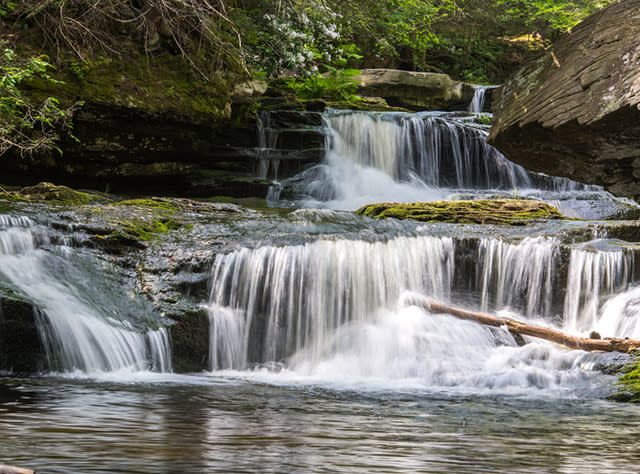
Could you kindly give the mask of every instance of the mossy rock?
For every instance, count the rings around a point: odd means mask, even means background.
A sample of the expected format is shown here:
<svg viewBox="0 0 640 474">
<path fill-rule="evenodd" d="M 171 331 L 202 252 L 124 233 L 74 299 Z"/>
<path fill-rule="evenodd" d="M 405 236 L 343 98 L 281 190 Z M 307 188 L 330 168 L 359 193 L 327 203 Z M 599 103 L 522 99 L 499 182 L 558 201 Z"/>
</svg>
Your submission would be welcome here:
<svg viewBox="0 0 640 474">
<path fill-rule="evenodd" d="M 522 225 L 536 221 L 550 219 L 562 219 L 566 218 L 555 208 L 541 201 L 513 199 L 503 199 L 499 200 L 472 200 L 402 203 L 381 203 L 364 206 L 356 211 L 360 215 L 377 218 L 385 218 L 412 219 L 425 222 L 478 224 Z"/>
<path fill-rule="evenodd" d="M 640 356 L 639 358 L 636 350 L 636 360 L 622 369 L 622 375 L 617 383 L 618 387 L 618 391 L 609 397 L 610 400 L 622 402 L 640 403 Z"/>
<path fill-rule="evenodd" d="M 44 201 L 56 204 L 71 205 L 80 205 L 106 201 L 103 197 L 83 192 L 76 191 L 68 187 L 56 185 L 48 182 L 42 182 L 33 186 L 25 187 L 18 191 L 8 192 L 0 192 L 0 199 L 15 202 L 23 202 L 27 201 L 36 202 L 42 202 Z"/>
<path fill-rule="evenodd" d="M 134 199 L 121 201 L 111 204 L 115 206 L 146 207 L 147 208 L 164 210 L 170 212 L 175 212 L 180 210 L 180 206 L 174 202 L 170 200 L 166 199 L 140 198 L 141 199 Z"/>
</svg>

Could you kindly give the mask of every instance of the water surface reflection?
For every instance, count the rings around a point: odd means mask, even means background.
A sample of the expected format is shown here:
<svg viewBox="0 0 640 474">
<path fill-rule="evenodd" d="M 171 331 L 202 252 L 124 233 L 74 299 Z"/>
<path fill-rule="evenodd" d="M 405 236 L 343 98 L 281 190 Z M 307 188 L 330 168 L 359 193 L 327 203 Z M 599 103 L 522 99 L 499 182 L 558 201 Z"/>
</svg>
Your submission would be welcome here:
<svg viewBox="0 0 640 474">
<path fill-rule="evenodd" d="M 640 461 L 634 439 L 639 427 L 640 407 L 589 400 L 528 399 L 504 396 L 466 396 L 416 391 L 363 391 L 321 387 L 313 385 L 277 385 L 201 375 L 185 376 L 154 376 L 159 380 L 142 380 L 126 384 L 112 382 L 56 378 L 32 379 L 1 379 L 0 388 L 0 457 L 3 462 L 35 468 L 44 473 L 81 472 L 85 473 L 324 472 L 629 472 L 629 467 Z"/>
</svg>

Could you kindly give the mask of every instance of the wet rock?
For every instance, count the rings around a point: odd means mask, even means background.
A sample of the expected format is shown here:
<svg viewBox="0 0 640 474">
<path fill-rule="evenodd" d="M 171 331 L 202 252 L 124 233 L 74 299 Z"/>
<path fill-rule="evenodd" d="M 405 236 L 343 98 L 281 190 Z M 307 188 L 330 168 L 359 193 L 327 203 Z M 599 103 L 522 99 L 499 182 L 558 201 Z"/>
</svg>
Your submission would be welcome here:
<svg viewBox="0 0 640 474">
<path fill-rule="evenodd" d="M 618 352 L 604 352 L 598 354 L 593 360 L 593 370 L 601 372 L 610 375 L 619 374 L 625 367 L 634 362 L 636 358 L 630 354 Z"/>
<path fill-rule="evenodd" d="M 173 359 L 173 367 L 176 372 L 195 372 L 209 369 L 208 359 L 209 343 L 209 318 L 206 309 L 195 304 L 189 305 L 184 303 L 180 305 L 174 305 L 175 312 L 165 314 L 176 323 L 170 327 L 171 335 L 171 343 Z"/>
<path fill-rule="evenodd" d="M 601 185 L 614 194 L 640 199 L 640 43 L 637 38 L 640 27 L 640 3 L 634 0 L 622 0 L 591 16 L 558 40 L 546 55 L 520 69 L 494 93 L 494 123 L 488 140 L 511 160 L 533 170 L 571 178 L 578 181 Z"/>
<path fill-rule="evenodd" d="M 381 97 L 391 106 L 405 107 L 411 110 L 465 110 L 473 98 L 474 90 L 472 86 L 453 80 L 447 74 L 415 72 L 389 69 L 364 69 L 357 79 L 359 83 L 358 93 L 364 96 Z"/>
<path fill-rule="evenodd" d="M 522 225 L 538 221 L 542 219 L 560 219 L 564 218 L 557 209 L 545 203 L 538 201 L 510 199 L 506 200 L 443 201 L 433 202 L 403 203 L 382 203 L 367 205 L 356 211 L 360 215 L 378 218 L 387 218 L 412 219 L 425 222 L 436 222 L 478 224 L 491 224 Z"/>
<path fill-rule="evenodd" d="M 0 370 L 6 370 L 18 374 L 33 373 L 43 368 L 44 362 L 43 358 L 44 352 L 35 322 L 35 307 L 29 302 L 7 289 L 0 288 Z"/>
</svg>

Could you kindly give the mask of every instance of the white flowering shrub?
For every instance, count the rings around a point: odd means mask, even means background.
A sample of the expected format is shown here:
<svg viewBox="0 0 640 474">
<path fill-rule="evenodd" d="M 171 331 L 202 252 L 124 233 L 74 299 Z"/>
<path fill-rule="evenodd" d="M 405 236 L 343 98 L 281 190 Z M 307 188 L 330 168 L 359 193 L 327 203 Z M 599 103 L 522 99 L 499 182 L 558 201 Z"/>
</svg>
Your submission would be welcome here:
<svg viewBox="0 0 640 474">
<path fill-rule="evenodd" d="M 294 7 L 282 8 L 279 13 L 265 13 L 259 22 L 257 36 L 250 48 L 250 61 L 254 67 L 262 70 L 270 77 L 293 75 L 309 76 L 317 73 L 319 64 L 339 64 L 344 61 L 339 28 L 340 16 L 324 4 L 312 0 L 298 4 Z"/>
</svg>

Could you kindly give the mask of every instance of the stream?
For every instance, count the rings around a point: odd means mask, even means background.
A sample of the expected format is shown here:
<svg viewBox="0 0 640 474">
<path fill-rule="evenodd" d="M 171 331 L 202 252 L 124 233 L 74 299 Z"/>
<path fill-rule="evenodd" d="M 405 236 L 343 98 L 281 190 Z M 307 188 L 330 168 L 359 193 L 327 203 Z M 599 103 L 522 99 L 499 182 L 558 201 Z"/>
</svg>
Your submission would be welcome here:
<svg viewBox="0 0 640 474">
<path fill-rule="evenodd" d="M 200 372 L 181 374 L 172 370 L 171 325 L 121 273 L 112 259 L 83 244 L 71 228 L 60 224 L 61 211 L 46 205 L 9 204 L 0 206 L 0 284 L 38 307 L 35 321 L 47 361 L 33 377 L 14 374 L 8 366 L 0 379 L 0 462 L 36 469 L 41 473 L 282 472 L 629 472 L 640 459 L 635 444 L 640 407 L 606 401 L 616 391 L 616 377 L 596 369 L 619 361 L 529 338 L 523 344 L 502 328 L 489 328 L 406 304 L 407 297 L 416 293 L 436 300 L 586 336 L 595 329 L 604 337 L 625 336 L 640 340 L 640 236 L 633 220 L 640 215 L 638 203 L 614 197 L 600 188 L 531 172 L 510 162 L 487 143 L 484 113 L 371 113 L 330 110 L 322 115 L 327 151 L 324 161 L 288 179 L 277 179 L 278 165 L 262 155 L 261 172 L 275 181 L 268 197 L 270 208 L 211 218 L 193 214 L 191 227 L 171 231 L 147 251 L 170 248 L 184 256 L 209 254 L 206 293 L 198 302 L 209 317 L 208 349 Z M 350 212 L 370 202 L 525 197 L 550 202 L 571 220 L 510 227 L 374 220 Z M 275 130 L 262 130 L 264 150 L 274 143 Z"/>
</svg>

